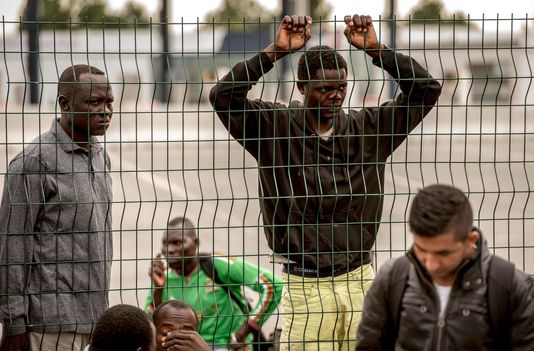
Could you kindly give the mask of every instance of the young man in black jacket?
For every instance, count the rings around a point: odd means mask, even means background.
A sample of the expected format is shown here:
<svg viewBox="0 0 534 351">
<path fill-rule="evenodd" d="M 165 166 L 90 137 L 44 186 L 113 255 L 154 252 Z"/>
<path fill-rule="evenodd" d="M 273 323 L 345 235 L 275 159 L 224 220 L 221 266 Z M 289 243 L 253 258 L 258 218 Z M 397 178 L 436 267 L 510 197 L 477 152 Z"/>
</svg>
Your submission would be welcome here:
<svg viewBox="0 0 534 351">
<path fill-rule="evenodd" d="M 405 257 L 393 259 L 384 264 L 367 294 L 357 336 L 357 350 L 532 350 L 534 346 L 534 280 L 526 274 L 514 268 L 512 264 L 491 254 L 482 235 L 473 225 L 473 212 L 468 200 L 461 190 L 448 185 L 432 185 L 421 190 L 414 199 L 409 217 L 410 229 L 413 235 L 413 245 Z"/>
<path fill-rule="evenodd" d="M 349 43 L 372 57 L 374 64 L 386 70 L 398 83 L 402 91 L 395 99 L 377 107 L 345 112 L 342 105 L 347 93 L 347 65 L 343 57 L 332 48 L 321 46 L 307 49 L 301 57 L 298 67 L 298 88 L 303 96 L 303 102 L 293 101 L 288 105 L 247 98 L 247 93 L 260 77 L 273 68 L 274 62 L 304 47 L 311 36 L 311 18 L 303 16 L 285 16 L 272 43 L 260 53 L 236 65 L 210 92 L 210 100 L 220 119 L 231 134 L 258 162 L 260 182 L 260 199 L 266 237 L 277 261 L 283 264 L 287 283 L 281 304 L 284 327 L 281 337 L 281 349 L 340 349 L 353 348 L 356 328 L 363 304 L 363 296 L 373 277 L 370 252 L 374 243 L 382 213 L 384 172 L 386 160 L 433 107 L 441 91 L 441 85 L 413 59 L 389 49 L 379 43 L 370 16 L 345 16 L 346 27 L 344 33 Z"/>
</svg>

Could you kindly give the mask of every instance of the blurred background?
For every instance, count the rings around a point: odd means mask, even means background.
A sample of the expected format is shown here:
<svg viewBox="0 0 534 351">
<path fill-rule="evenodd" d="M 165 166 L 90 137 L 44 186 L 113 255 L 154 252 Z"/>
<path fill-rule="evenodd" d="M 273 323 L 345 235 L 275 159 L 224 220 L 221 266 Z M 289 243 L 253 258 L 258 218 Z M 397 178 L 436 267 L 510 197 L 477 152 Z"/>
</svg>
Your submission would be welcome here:
<svg viewBox="0 0 534 351">
<path fill-rule="evenodd" d="M 114 250 L 111 303 L 129 303 L 143 307 L 150 283 L 147 273 L 151 258 L 160 250 L 161 234 L 169 218 L 180 215 L 189 217 L 198 227 L 202 251 L 215 251 L 246 258 L 279 274 L 282 268 L 269 262 L 258 201 L 257 164 L 231 137 L 217 118 L 207 100 L 209 89 L 236 63 L 263 49 L 272 40 L 283 14 L 307 14 L 314 19 L 310 45 L 325 44 L 340 50 L 349 63 L 349 94 L 344 104 L 347 109 L 359 109 L 389 100 L 396 92 L 396 85 L 362 53 L 350 48 L 343 36 L 343 15 L 357 13 L 371 15 L 382 43 L 416 58 L 444 87 L 442 96 L 432 112 L 390 159 L 386 170 L 385 203 L 381 229 L 374 249 L 377 268 L 389 257 L 401 255 L 411 244 L 406 218 L 411 198 L 420 187 L 438 182 L 456 185 L 467 192 L 474 206 L 477 224 L 482 228 L 493 250 L 533 275 L 534 271 L 534 239 L 527 229 L 534 224 L 534 204 L 530 195 L 534 181 L 534 119 L 534 89 L 533 85 L 534 39 L 534 5 L 519 1 L 495 2 L 436 0 L 397 0 L 371 2 L 348 6 L 346 1 L 234 0 L 189 2 L 186 7 L 182 1 L 14 0 L 0 3 L 2 17 L 0 71 L 0 187 L 10 159 L 41 132 L 47 130 L 58 112 L 55 102 L 58 76 L 70 64 L 87 63 L 105 70 L 115 93 L 115 111 L 112 125 L 103 140 L 112 159 Z M 295 84 L 298 53 L 279 62 L 252 91 L 250 96 L 284 103 L 299 98 Z"/>
</svg>

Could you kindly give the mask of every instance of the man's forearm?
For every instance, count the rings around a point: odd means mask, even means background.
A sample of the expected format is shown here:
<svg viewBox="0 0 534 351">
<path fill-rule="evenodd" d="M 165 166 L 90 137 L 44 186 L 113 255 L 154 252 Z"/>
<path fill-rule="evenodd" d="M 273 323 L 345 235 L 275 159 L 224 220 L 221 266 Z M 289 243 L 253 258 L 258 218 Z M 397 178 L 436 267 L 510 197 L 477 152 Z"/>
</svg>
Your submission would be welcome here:
<svg viewBox="0 0 534 351">
<path fill-rule="evenodd" d="M 163 291 L 163 287 L 155 287 L 153 293 L 152 305 L 155 310 L 163 301 L 162 302 Z"/>
<path fill-rule="evenodd" d="M 382 50 L 386 48 L 384 44 L 378 43 L 378 46 L 364 49 L 365 53 L 374 59 L 379 58 L 382 52 Z"/>
<path fill-rule="evenodd" d="M 275 44 L 271 42 L 263 51 L 267 56 L 270 60 L 270 61 L 274 63 L 276 61 L 288 55 L 290 53 L 288 52 L 283 50 L 277 49 Z"/>
</svg>

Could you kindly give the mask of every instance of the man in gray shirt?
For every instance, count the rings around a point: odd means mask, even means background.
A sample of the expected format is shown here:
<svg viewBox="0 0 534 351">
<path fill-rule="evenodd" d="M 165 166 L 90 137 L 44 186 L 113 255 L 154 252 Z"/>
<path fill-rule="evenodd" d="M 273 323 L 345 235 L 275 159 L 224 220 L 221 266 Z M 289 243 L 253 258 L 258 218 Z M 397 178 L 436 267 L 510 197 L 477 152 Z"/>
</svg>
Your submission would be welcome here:
<svg viewBox="0 0 534 351">
<path fill-rule="evenodd" d="M 31 142 L 11 161 L 6 175 L 0 211 L 0 317 L 4 328 L 0 350 L 83 350 L 87 343 L 94 324 L 107 307 L 112 255 L 112 233 L 111 218 L 112 186 L 109 156 L 95 136 L 104 135 L 111 122 L 113 95 L 106 75 L 99 69 L 86 65 L 74 65 L 63 72 L 58 83 L 58 104 L 61 110 L 60 118 L 53 121 L 50 129 Z"/>
</svg>

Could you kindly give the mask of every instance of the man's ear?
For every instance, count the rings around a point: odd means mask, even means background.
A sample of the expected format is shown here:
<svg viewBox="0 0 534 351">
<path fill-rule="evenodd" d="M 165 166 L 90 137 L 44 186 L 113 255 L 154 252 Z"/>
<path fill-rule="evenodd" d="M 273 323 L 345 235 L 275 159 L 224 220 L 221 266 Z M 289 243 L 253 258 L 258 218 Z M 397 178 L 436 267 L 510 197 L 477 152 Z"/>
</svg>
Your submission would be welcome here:
<svg viewBox="0 0 534 351">
<path fill-rule="evenodd" d="M 480 236 L 479 232 L 477 230 L 473 230 L 468 234 L 467 239 L 468 247 L 474 249 L 475 248 Z"/>
<path fill-rule="evenodd" d="M 297 82 L 297 87 L 301 94 L 304 95 L 305 95 L 305 92 L 307 87 L 306 83 L 301 82 Z"/>
<path fill-rule="evenodd" d="M 62 111 L 69 111 L 70 109 L 70 104 L 68 99 L 64 95 L 60 95 L 58 98 L 58 103 Z"/>
</svg>

